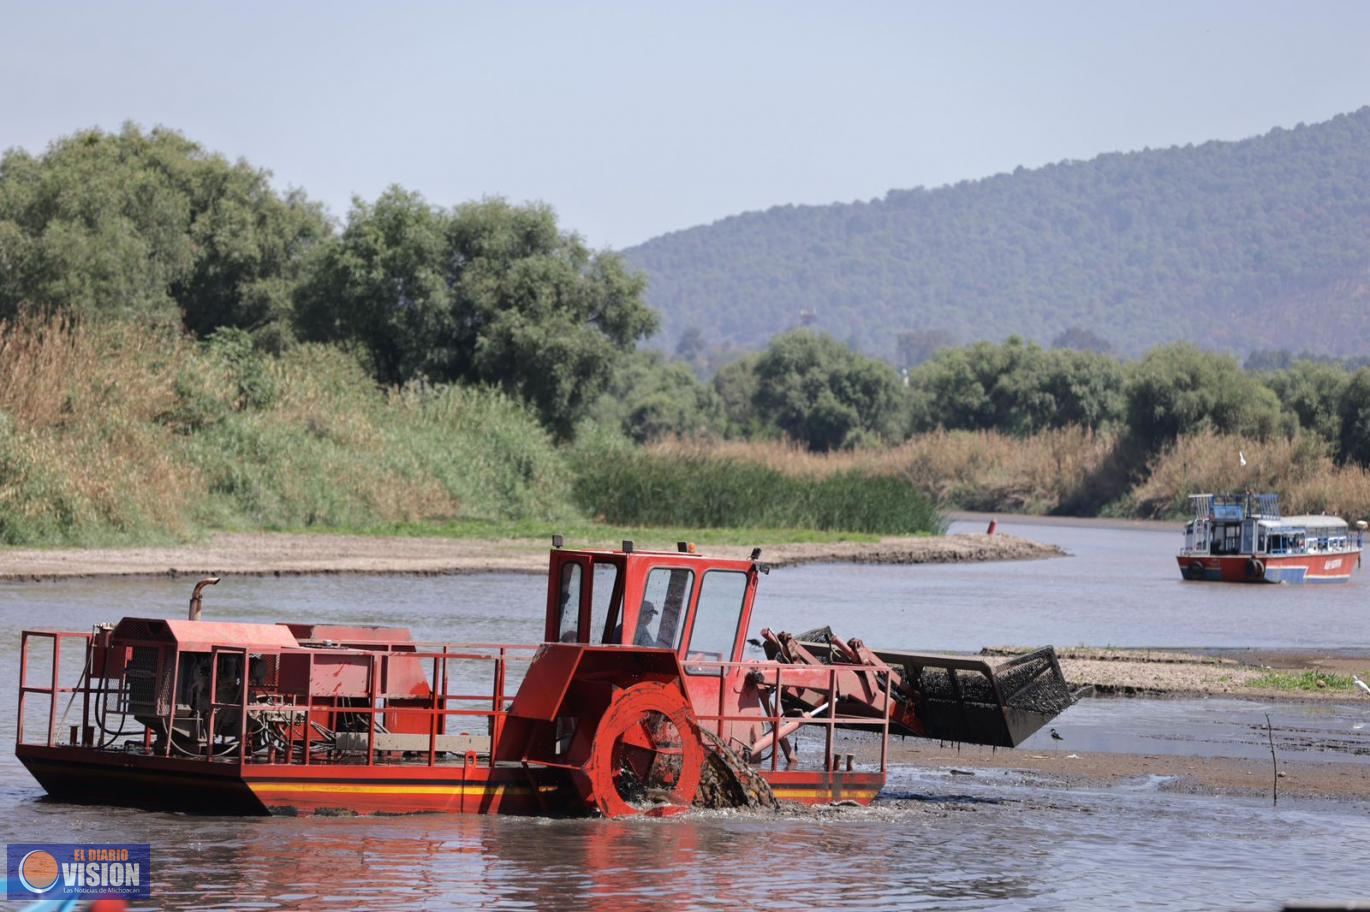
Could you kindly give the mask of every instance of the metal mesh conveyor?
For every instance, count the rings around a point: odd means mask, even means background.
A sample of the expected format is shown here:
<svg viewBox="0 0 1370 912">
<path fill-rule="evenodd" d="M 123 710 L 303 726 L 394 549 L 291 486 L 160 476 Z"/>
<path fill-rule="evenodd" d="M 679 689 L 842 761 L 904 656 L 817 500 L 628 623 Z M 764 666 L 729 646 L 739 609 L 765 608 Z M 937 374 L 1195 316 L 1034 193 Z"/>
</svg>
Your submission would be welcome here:
<svg viewBox="0 0 1370 912">
<path fill-rule="evenodd" d="M 891 733 L 1002 747 L 1016 747 L 1079 699 L 1066 682 L 1053 648 L 1048 646 L 1006 659 L 871 648 L 867 654 L 893 668 L 891 695 L 913 713 L 891 715 Z M 803 647 L 823 663 L 842 664 L 850 660 L 842 658 L 860 650 L 842 649 L 829 628 L 818 628 L 795 637 Z"/>
<path fill-rule="evenodd" d="M 1053 647 L 1045 647 L 993 664 L 984 658 L 915 653 L 902 651 L 874 650 L 877 657 L 903 671 L 906 698 L 912 703 L 924 727 L 923 736 L 943 740 L 1014 748 L 1076 701 L 1063 677 Z"/>
</svg>

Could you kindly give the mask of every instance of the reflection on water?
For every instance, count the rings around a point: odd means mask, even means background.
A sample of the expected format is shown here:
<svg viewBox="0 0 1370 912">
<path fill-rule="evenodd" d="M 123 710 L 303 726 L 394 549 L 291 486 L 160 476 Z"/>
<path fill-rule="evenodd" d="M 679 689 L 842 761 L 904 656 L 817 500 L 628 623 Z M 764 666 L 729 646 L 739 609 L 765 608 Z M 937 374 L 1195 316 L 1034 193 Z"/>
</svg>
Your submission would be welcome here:
<svg viewBox="0 0 1370 912">
<path fill-rule="evenodd" d="M 67 806 L 46 801 L 7 749 L 0 753 L 0 834 L 7 840 L 151 841 L 157 906 L 256 908 L 733 909 L 1093 909 L 1107 907 L 1274 909 L 1287 898 L 1370 893 L 1363 871 L 1370 826 L 1364 808 L 1283 801 L 1277 810 L 1262 802 L 1176 795 L 1139 783 L 1100 791 L 1063 791 L 1003 770 L 967 777 L 898 768 L 879 807 L 777 817 L 711 813 L 659 821 L 554 821 L 447 816 L 360 819 L 210 818 Z M 1369 644 L 1361 581 L 1335 588 L 1226 587 L 1180 582 L 1172 557 L 1178 537 L 1150 532 L 1004 525 L 1005 530 L 1060 543 L 1077 557 L 1031 563 L 928 567 L 811 567 L 775 572 L 763 582 L 755 625 L 797 630 L 830 622 L 841 634 L 892 646 L 971 649 L 993 643 L 1263 646 Z M 545 583 L 534 576 L 491 575 L 463 577 L 229 578 L 207 594 L 206 616 L 215 619 L 405 624 L 420 638 L 525 642 L 540 635 Z M 0 681 L 14 687 L 19 629 L 35 626 L 81 629 L 128 614 L 182 616 L 190 581 L 153 579 L 0 585 Z M 1130 702 L 1135 739 L 1185 724 L 1237 732 L 1242 724 L 1217 700 L 1203 708 Z M 1068 739 L 1105 741 L 1119 722 L 1087 703 L 1058 720 Z M 1331 731 L 1349 720 L 1295 715 L 1275 724 Z M 13 741 L 13 713 L 0 715 L 0 739 Z"/>
<path fill-rule="evenodd" d="M 658 821 L 560 821 L 444 816 L 366 819 L 214 819 L 115 811 L 63 813 L 44 806 L 19 808 L 36 819 L 32 838 L 146 839 L 154 843 L 157 906 L 168 908 L 443 908 L 635 910 L 674 909 L 1090 909 L 1146 905 L 1176 909 L 1275 909 L 1285 898 L 1355 894 L 1365 882 L 1359 847 L 1370 843 L 1370 827 L 1362 810 L 1345 813 L 1121 789 L 1096 792 L 1061 792 L 1002 773 L 1002 781 L 958 779 L 916 772 L 894 777 L 883 806 L 782 817 L 711 813 Z"/>
</svg>

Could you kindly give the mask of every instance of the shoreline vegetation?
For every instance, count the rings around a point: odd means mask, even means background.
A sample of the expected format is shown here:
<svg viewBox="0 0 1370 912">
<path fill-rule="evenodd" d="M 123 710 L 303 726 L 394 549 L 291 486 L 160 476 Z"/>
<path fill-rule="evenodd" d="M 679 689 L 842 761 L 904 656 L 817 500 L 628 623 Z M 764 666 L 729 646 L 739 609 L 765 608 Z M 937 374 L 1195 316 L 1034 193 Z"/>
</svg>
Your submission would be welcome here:
<svg viewBox="0 0 1370 912">
<path fill-rule="evenodd" d="M 266 171 L 215 154 L 173 130 L 126 125 L 116 134 L 93 129 L 57 139 L 39 156 L 14 148 L 0 158 L 0 376 L 0 547 L 151 545 L 201 541 L 214 534 L 283 531 L 444 536 L 464 523 L 780 530 L 771 542 L 938 534 L 947 510 L 1145 518 L 1182 516 L 1194 491 L 1279 490 L 1287 511 L 1370 516 L 1370 366 L 1311 353 L 1252 352 L 1244 369 L 1233 356 L 1177 342 L 1125 361 L 1083 326 L 1061 334 L 1049 350 L 1016 336 L 957 347 L 944 333 L 901 339 L 898 367 L 809 328 L 777 333 L 762 351 L 735 351 L 699 330 L 683 333 L 672 354 L 648 347 L 663 319 L 645 301 L 648 276 L 633 271 L 619 253 L 592 250 L 546 206 L 492 198 L 443 207 L 395 185 L 335 221 L 301 191 L 276 192 Z"/>
<path fill-rule="evenodd" d="M 948 511 L 1078 516 L 1096 488 L 1127 491 L 1094 512 L 1111 518 L 1176 518 L 1194 491 L 1241 489 L 1278 490 L 1286 512 L 1333 512 L 1352 521 L 1370 516 L 1370 474 L 1355 462 L 1341 463 L 1308 434 L 1260 439 L 1206 430 L 1181 436 L 1151 459 L 1135 483 L 1122 482 L 1122 434 L 1069 426 L 1020 437 L 991 430 L 930 431 L 893 446 L 814 452 L 787 441 L 667 438 L 642 444 L 600 426 L 588 426 L 572 440 L 558 441 L 521 402 L 493 388 L 415 382 L 388 388 L 376 384 L 359 361 L 337 346 L 301 344 L 273 356 L 231 332 L 200 343 L 168 327 L 158 331 L 123 322 L 70 321 L 61 317 L 0 325 L 0 547 L 159 545 L 199 541 L 219 532 L 299 531 L 408 536 L 506 536 L 505 530 L 585 528 L 587 537 L 614 538 L 614 527 L 771 530 L 758 544 L 918 535 L 942 531 Z"/>
</svg>

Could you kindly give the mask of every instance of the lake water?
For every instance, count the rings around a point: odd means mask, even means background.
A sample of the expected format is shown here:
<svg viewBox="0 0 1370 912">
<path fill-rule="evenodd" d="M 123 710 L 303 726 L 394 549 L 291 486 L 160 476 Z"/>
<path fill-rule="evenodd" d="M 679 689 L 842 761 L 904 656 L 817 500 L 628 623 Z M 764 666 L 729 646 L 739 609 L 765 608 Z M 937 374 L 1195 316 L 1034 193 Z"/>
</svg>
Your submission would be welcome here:
<svg viewBox="0 0 1370 912">
<path fill-rule="evenodd" d="M 737 909 L 1277 909 L 1285 899 L 1370 896 L 1368 804 L 1250 800 L 1174 794 L 1152 778 L 1098 790 L 1065 789 L 1019 773 L 986 770 L 973 777 L 897 767 L 878 806 L 777 816 L 709 812 L 663 821 L 557 821 L 447 816 L 354 819 L 220 818 L 68 806 L 48 801 L 8 751 L 0 752 L 0 835 L 7 841 L 133 841 L 153 843 L 154 906 L 169 908 Z M 1367 648 L 1370 644 L 1365 582 L 1329 587 L 1233 587 L 1181 582 L 1173 557 L 1180 536 L 1146 530 L 1003 523 L 1002 530 L 1061 544 L 1073 557 L 1039 562 L 917 567 L 818 566 L 775 571 L 762 584 L 754 626 L 796 631 L 828 623 L 841 635 L 893 647 L 969 650 L 992 644 Z M 540 634 L 545 583 L 535 576 L 485 575 L 457 577 L 229 578 L 206 593 L 207 618 L 404 624 L 423 640 L 529 641 Z M 154 579 L 0 584 L 0 681 L 16 681 L 18 631 L 37 626 L 79 630 L 126 615 L 183 616 L 189 581 Z M 1229 736 L 1265 710 L 1241 701 L 1137 701 L 1088 701 L 1057 720 L 1074 749 L 1164 752 L 1175 729 L 1210 726 L 1222 735 L 1174 750 L 1243 757 L 1251 739 Z M 1285 704 L 1286 721 L 1340 734 L 1364 717 L 1361 705 L 1302 709 Z M 0 739 L 13 743 L 13 710 L 0 717 Z"/>
</svg>

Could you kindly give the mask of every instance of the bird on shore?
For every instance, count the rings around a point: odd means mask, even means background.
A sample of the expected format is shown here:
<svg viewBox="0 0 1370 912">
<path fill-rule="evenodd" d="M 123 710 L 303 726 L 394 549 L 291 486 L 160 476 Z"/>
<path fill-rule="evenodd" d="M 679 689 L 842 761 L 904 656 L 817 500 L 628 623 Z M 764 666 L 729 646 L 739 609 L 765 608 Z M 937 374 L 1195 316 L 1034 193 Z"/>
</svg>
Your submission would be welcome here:
<svg viewBox="0 0 1370 912">
<path fill-rule="evenodd" d="M 1054 740 L 1059 741 L 1064 740 L 1062 735 L 1060 735 L 1054 727 L 1049 730 L 1050 737 Z"/>
</svg>

